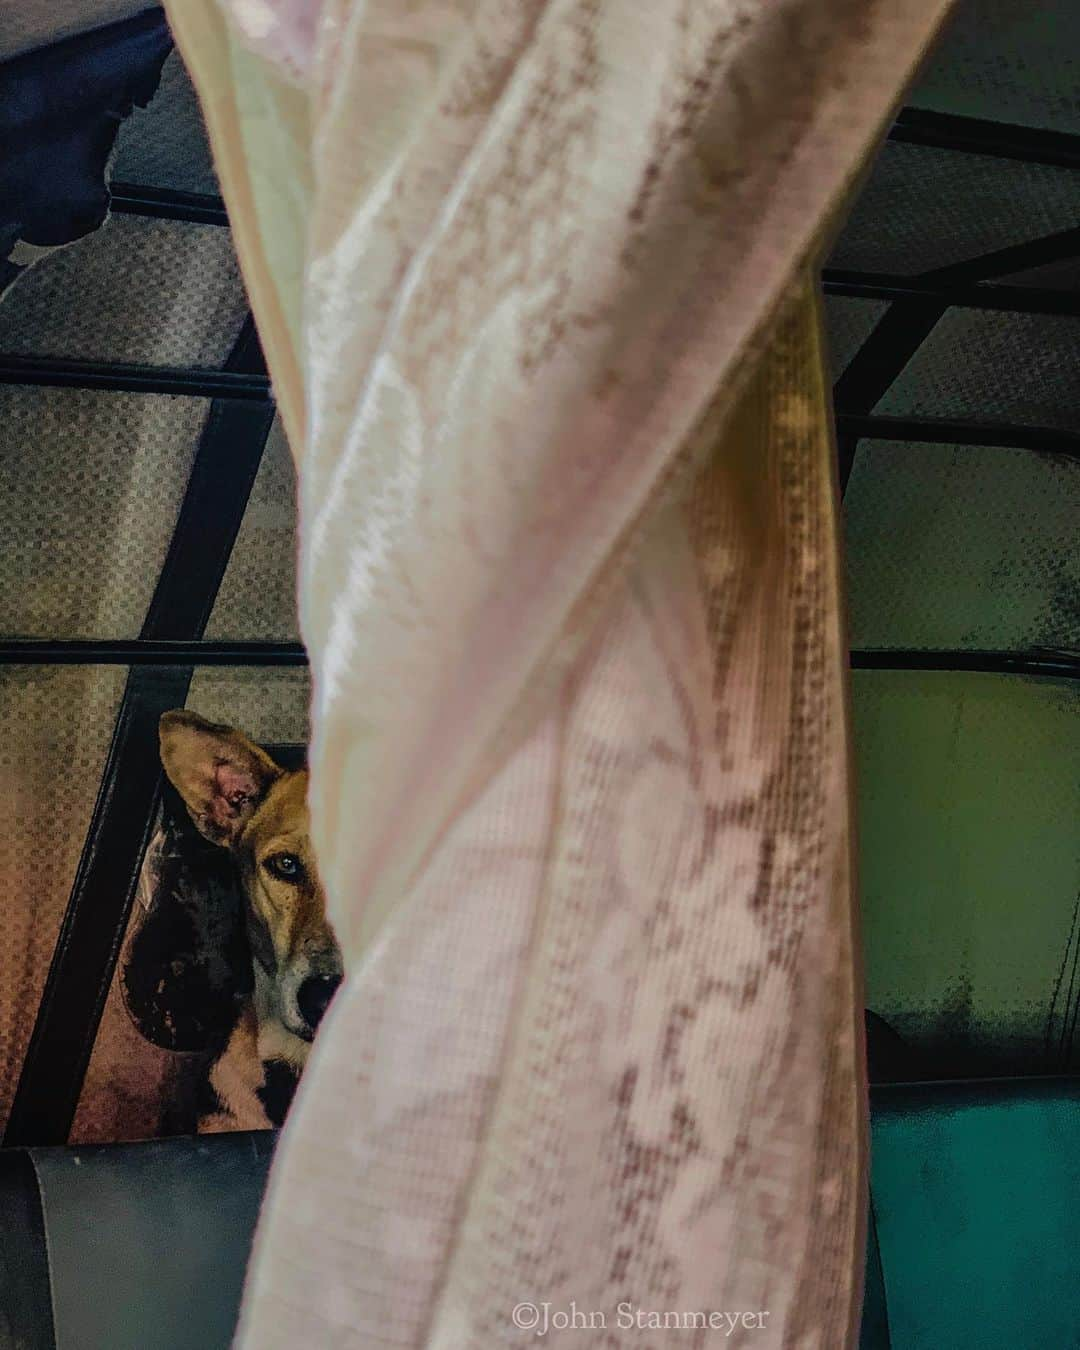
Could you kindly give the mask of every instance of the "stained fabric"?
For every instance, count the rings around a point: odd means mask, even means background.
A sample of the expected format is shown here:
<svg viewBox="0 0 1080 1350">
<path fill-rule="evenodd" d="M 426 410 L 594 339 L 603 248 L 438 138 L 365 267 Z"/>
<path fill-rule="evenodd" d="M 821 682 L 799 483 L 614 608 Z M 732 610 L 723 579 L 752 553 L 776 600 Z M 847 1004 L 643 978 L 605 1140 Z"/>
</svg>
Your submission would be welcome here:
<svg viewBox="0 0 1080 1350">
<path fill-rule="evenodd" d="M 641 1343 L 616 1310 L 743 1314 L 759 1322 L 706 1328 L 699 1343 L 839 1348 L 852 1343 L 859 1301 L 864 1171 L 859 975 L 852 929 L 849 785 L 833 451 L 812 268 L 833 217 L 946 6 L 939 3 L 714 3 L 629 7 L 616 1 L 310 6 L 174 4 L 170 18 L 200 92 L 249 290 L 300 472 L 300 620 L 313 665 L 312 826 L 348 976 L 317 1042 L 275 1168 L 237 1343 L 243 1347 L 514 1344 L 536 1339 L 528 1307 L 599 1315 L 610 1346 Z M 649 1343 L 676 1346 L 687 1334 L 667 1324 Z"/>
<path fill-rule="evenodd" d="M 120 123 L 136 104 L 145 104 L 153 94 L 172 42 L 161 10 L 150 9 L 134 17 L 12 58 L 0 65 L 0 143 L 5 147 L 0 166 L 0 287 L 10 282 L 20 266 L 34 259 L 36 249 L 69 243 L 97 228 L 104 220 L 109 203 L 104 174 Z"/>
</svg>

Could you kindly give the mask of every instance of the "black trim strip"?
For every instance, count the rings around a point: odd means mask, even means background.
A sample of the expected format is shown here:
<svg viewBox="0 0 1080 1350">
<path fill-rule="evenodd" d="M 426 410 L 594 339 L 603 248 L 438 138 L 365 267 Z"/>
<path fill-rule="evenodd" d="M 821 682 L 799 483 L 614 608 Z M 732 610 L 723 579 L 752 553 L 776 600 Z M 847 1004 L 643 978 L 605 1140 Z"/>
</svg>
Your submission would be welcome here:
<svg viewBox="0 0 1080 1350">
<path fill-rule="evenodd" d="M 72 1122 L 133 901 L 141 861 L 157 808 L 162 782 L 157 729 L 162 712 L 185 703 L 193 667 L 173 665 L 162 670 L 140 665 L 130 671 L 91 823 L 4 1136 L 5 1145 L 65 1143 Z M 140 638 L 147 643 L 198 642 L 207 622 L 238 533 L 274 415 L 273 405 L 213 402 L 207 419 L 172 542 Z M 250 319 L 230 357 L 229 370 L 244 375 L 264 367 Z"/>
<path fill-rule="evenodd" d="M 823 283 L 825 294 L 888 301 L 932 300 L 944 306 L 1001 312 L 1080 317 L 1080 294 L 1039 288 L 1006 286 L 945 286 L 925 277 L 907 277 L 893 274 L 824 269 Z"/>
<path fill-rule="evenodd" d="M 1062 1074 L 1001 1075 L 965 1078 L 934 1078 L 897 1081 L 870 1085 L 870 1099 L 880 1099 L 885 1103 L 889 1097 L 913 1094 L 937 1095 L 941 1097 L 986 1096 L 1015 1092 L 1028 1095 L 1080 1097 L 1080 1073 Z"/>
<path fill-rule="evenodd" d="M 113 213 L 228 227 L 229 222 L 223 200 L 219 197 L 208 194 L 186 192 L 175 189 L 113 181 L 109 186 L 110 208 Z"/>
<path fill-rule="evenodd" d="M 897 142 L 1076 169 L 1080 167 L 1080 135 L 905 106 L 898 115 L 887 139 Z"/>
<path fill-rule="evenodd" d="M 851 669 L 944 672 L 969 672 L 1042 677 L 1060 679 L 1080 679 L 1080 653 L 1030 651 L 1026 652 L 887 649 L 863 649 L 850 651 Z"/>
<path fill-rule="evenodd" d="M 175 395 L 267 403 L 272 397 L 269 378 L 228 370 L 158 367 L 119 363 L 102 363 L 0 354 L 0 384 Z"/>
<path fill-rule="evenodd" d="M 0 666 L 31 664 L 41 665 L 212 666 L 278 667 L 307 665 L 308 657 L 302 645 L 289 643 L 237 642 L 209 642 L 166 640 L 49 641 L 47 640 L 0 640 Z"/>
<path fill-rule="evenodd" d="M 307 653 L 301 644 L 278 643 L 86 642 L 9 642 L 0 643 L 0 665 L 114 665 L 177 668 L 186 666 L 299 667 L 308 665 Z M 1080 656 L 1064 652 L 1028 653 L 886 649 L 852 650 L 851 661 L 853 668 L 890 669 L 973 670 L 1080 678 Z"/>
<path fill-rule="evenodd" d="M 5 1235 L 0 1247 L 0 1328 L 4 1344 L 31 1350 L 55 1350 L 56 1340 L 44 1212 L 37 1172 L 30 1154 L 22 1150 L 0 1152 L 0 1209 Z"/>
<path fill-rule="evenodd" d="M 845 496 L 856 454 L 859 436 L 856 426 L 861 416 L 869 414 L 925 340 L 944 314 L 946 306 L 932 298 L 894 304 L 883 316 L 834 385 L 833 401 L 837 416 L 840 493 Z"/>
<path fill-rule="evenodd" d="M 1006 246 L 992 252 L 922 273 L 917 279 L 937 283 L 943 286 L 956 286 L 1013 275 L 1080 256 L 1080 226 L 1071 228 Z"/>
<path fill-rule="evenodd" d="M 1080 459 L 1080 434 L 1053 428 L 918 417 L 893 417 L 882 415 L 858 415 L 842 412 L 836 418 L 838 433 L 843 436 L 878 440 L 967 446 L 1016 448 L 1051 454 L 1070 459 Z"/>
<path fill-rule="evenodd" d="M 1007 247 L 992 253 L 929 271 L 910 279 L 915 286 L 932 286 L 934 294 L 894 302 L 834 385 L 834 405 L 841 414 L 869 414 L 915 354 L 945 312 L 952 289 L 1075 257 L 1080 253 L 1080 227 L 1076 227 Z M 846 490 L 858 445 L 858 435 L 838 434 L 838 462 L 841 496 Z"/>
<path fill-rule="evenodd" d="M 162 712 L 184 704 L 191 676 L 190 668 L 165 670 L 139 669 L 129 675 L 89 830 L 4 1135 L 4 1146 L 64 1144 L 70 1130 L 109 984 L 119 954 L 140 863 L 160 797 L 161 771 L 157 742 L 157 724 Z"/>
<path fill-rule="evenodd" d="M 891 1331 L 888 1312 L 888 1299 L 884 1268 L 881 1256 L 876 1212 L 871 1194 L 868 1206 L 867 1221 L 867 1257 L 864 1275 L 864 1295 L 859 1350 L 863 1350 L 864 1338 L 868 1350 L 892 1350 Z M 874 1322 L 868 1322 L 868 1318 L 874 1318 Z"/>
</svg>

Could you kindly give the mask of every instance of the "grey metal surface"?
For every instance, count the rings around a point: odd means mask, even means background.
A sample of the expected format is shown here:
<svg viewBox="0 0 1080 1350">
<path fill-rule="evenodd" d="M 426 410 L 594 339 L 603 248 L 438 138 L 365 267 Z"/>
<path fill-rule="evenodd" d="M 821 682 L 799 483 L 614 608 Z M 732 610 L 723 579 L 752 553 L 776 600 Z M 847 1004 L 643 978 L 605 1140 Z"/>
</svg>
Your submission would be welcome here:
<svg viewBox="0 0 1080 1350">
<path fill-rule="evenodd" d="M 227 1350 L 235 1326 L 245 1268 L 275 1138 L 272 1134 L 240 1134 L 88 1148 L 32 1150 L 40 1182 L 50 1266 L 57 1350 Z"/>
</svg>

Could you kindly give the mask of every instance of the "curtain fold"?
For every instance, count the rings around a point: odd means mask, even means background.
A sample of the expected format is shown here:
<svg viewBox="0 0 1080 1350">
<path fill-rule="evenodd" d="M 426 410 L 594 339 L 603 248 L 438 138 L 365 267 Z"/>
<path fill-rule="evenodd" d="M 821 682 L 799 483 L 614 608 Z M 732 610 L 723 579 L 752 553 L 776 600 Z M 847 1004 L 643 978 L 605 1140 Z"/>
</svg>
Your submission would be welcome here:
<svg viewBox="0 0 1080 1350">
<path fill-rule="evenodd" d="M 297 5 L 183 0 L 170 16 L 201 95 L 255 310 L 301 472 L 301 623 L 313 670 L 312 829 L 349 975 L 319 1038 L 273 1171 L 239 1333 L 240 1346 L 481 1346 L 583 1334 L 577 1314 L 610 1346 L 695 1344 L 818 1347 L 850 1345 L 858 1315 L 864 1174 L 861 1014 L 849 855 L 851 816 L 834 472 L 813 268 L 831 221 L 946 7 L 944 0 L 717 0 L 637 6 L 622 0 L 429 0 Z"/>
</svg>

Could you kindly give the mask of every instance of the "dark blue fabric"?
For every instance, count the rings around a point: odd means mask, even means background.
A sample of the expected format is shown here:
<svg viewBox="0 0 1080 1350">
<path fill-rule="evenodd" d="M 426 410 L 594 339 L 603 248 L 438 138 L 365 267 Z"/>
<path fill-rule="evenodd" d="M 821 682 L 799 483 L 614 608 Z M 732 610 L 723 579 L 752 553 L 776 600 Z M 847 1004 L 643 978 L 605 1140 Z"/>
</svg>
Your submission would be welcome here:
<svg viewBox="0 0 1080 1350">
<path fill-rule="evenodd" d="M 152 8 L 131 19 L 91 31 L 0 63 L 0 259 L 7 259 L 17 239 L 45 247 L 67 243 L 94 230 L 104 221 L 109 204 L 104 172 L 121 122 L 137 106 L 145 106 L 156 91 L 163 63 L 173 45 L 162 9 Z M 0 290 L 16 270 L 0 261 Z"/>
</svg>

